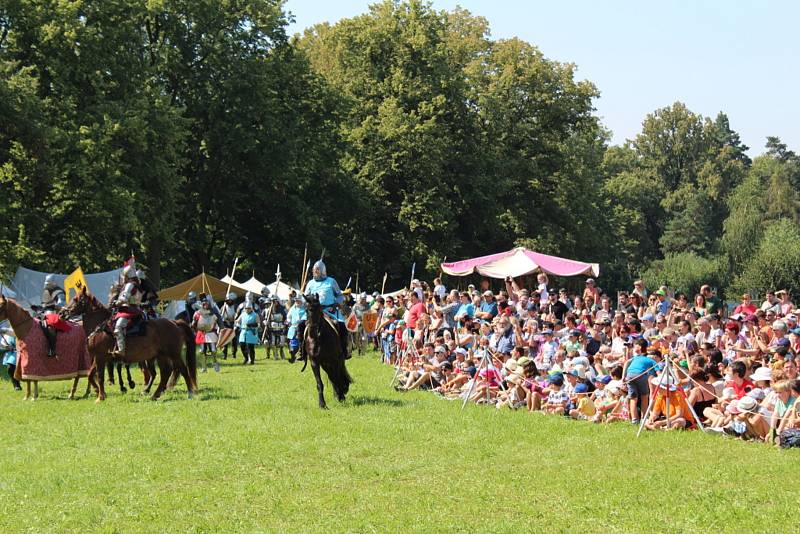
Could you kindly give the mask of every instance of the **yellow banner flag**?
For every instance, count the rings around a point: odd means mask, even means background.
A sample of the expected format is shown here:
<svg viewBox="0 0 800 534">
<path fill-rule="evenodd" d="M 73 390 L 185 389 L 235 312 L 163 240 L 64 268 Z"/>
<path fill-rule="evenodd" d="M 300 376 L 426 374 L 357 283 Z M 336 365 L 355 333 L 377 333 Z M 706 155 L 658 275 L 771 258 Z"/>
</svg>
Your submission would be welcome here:
<svg viewBox="0 0 800 534">
<path fill-rule="evenodd" d="M 68 276 L 64 279 L 64 288 L 66 295 L 67 302 L 70 302 L 73 297 L 75 297 L 85 289 L 89 294 L 89 290 L 82 270 L 79 266 Z M 70 289 L 74 290 L 75 295 L 70 295 Z"/>
</svg>

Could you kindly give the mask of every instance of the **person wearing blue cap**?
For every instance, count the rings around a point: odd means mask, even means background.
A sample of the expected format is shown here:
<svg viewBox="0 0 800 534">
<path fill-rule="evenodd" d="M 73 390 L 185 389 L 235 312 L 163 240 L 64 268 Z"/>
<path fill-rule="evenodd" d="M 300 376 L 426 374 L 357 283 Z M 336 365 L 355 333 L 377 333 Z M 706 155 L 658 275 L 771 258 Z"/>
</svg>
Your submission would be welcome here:
<svg viewBox="0 0 800 534">
<path fill-rule="evenodd" d="M 570 417 L 580 420 L 588 420 L 596 415 L 596 409 L 595 405 L 589 397 L 588 385 L 582 383 L 578 383 L 575 388 L 572 403 L 575 407 L 569 411 Z"/>
<path fill-rule="evenodd" d="M 555 373 L 549 377 L 549 387 L 550 391 L 544 406 L 544 410 L 548 413 L 562 415 L 566 415 L 565 410 L 570 400 L 568 395 L 563 391 L 564 377 L 562 373 Z"/>
</svg>

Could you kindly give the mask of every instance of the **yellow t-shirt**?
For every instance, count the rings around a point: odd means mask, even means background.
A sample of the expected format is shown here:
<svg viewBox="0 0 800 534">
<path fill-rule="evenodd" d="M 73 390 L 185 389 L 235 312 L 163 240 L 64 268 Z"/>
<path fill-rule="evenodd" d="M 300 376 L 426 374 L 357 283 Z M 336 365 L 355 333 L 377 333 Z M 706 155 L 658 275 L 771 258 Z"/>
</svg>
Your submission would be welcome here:
<svg viewBox="0 0 800 534">
<path fill-rule="evenodd" d="M 577 409 L 580 413 L 589 417 L 594 416 L 596 412 L 596 407 L 594 403 L 587 396 L 583 396 L 578 402 Z"/>
</svg>

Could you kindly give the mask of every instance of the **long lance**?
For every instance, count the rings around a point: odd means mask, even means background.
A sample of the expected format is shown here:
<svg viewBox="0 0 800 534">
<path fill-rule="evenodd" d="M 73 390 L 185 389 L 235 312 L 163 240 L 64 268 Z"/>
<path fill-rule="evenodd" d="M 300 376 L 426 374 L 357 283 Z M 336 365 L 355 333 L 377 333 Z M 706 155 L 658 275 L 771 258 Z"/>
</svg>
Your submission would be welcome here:
<svg viewBox="0 0 800 534">
<path fill-rule="evenodd" d="M 415 273 L 416 262 L 414 262 L 412 266 L 411 275 L 409 286 L 409 289 L 413 288 L 412 287 L 414 277 Z"/>
<path fill-rule="evenodd" d="M 238 257 L 236 257 L 233 266 L 232 270 L 225 295 L 226 300 L 227 296 L 230 292 L 235 273 L 238 263 Z"/>
<path fill-rule="evenodd" d="M 388 274 L 388 272 L 385 272 L 383 279 L 381 293 L 381 295 L 383 295 L 385 291 L 385 285 L 387 280 Z"/>
</svg>

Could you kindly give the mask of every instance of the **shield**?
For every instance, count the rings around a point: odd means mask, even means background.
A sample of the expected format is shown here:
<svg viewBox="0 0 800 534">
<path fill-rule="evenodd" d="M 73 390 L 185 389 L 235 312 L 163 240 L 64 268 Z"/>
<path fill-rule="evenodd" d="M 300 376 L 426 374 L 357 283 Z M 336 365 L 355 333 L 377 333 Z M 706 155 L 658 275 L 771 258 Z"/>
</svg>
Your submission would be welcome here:
<svg viewBox="0 0 800 534">
<path fill-rule="evenodd" d="M 219 339 L 217 345 L 219 347 L 223 347 L 232 341 L 235 333 L 232 328 L 222 328 L 219 332 Z"/>
<path fill-rule="evenodd" d="M 370 334 L 374 333 L 378 323 L 378 313 L 375 311 L 368 311 L 363 314 L 362 318 L 363 326 L 364 331 Z"/>
<path fill-rule="evenodd" d="M 355 314 L 355 312 L 351 312 L 346 321 L 345 325 L 348 331 L 352 332 L 356 332 L 358 327 L 358 320 Z"/>
</svg>

